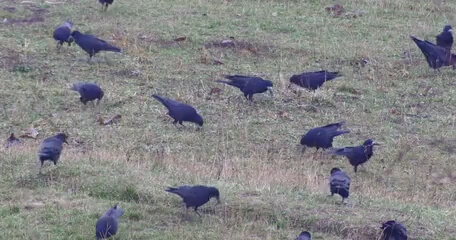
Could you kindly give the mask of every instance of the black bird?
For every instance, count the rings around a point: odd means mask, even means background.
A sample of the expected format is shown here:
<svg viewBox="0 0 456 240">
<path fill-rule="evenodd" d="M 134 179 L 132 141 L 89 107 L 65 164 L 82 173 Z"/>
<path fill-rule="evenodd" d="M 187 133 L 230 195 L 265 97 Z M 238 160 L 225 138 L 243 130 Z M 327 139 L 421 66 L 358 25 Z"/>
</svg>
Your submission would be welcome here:
<svg viewBox="0 0 456 240">
<path fill-rule="evenodd" d="M 68 136 L 66 134 L 62 133 L 58 133 L 57 135 L 44 139 L 38 151 L 39 159 L 41 162 L 40 171 L 41 173 L 41 168 L 43 165 L 44 161 L 51 161 L 56 165 L 58 161 L 62 151 L 63 147 L 63 143 L 68 143 L 66 140 Z"/>
<path fill-rule="evenodd" d="M 368 161 L 373 155 L 373 146 L 376 145 L 380 145 L 371 139 L 367 139 L 361 146 L 348 147 L 340 148 L 336 148 L 331 151 L 330 154 L 343 156 L 347 157 L 350 163 L 354 168 L 354 171 L 357 172 L 357 167 Z"/>
<path fill-rule="evenodd" d="M 99 0 L 99 2 L 100 2 L 102 6 L 102 11 L 104 6 L 105 7 L 104 10 L 106 11 L 108 7 L 108 5 L 110 5 L 115 1 L 113 0 Z"/>
<path fill-rule="evenodd" d="M 300 142 L 304 147 L 303 152 L 306 146 L 309 147 L 316 147 L 317 151 L 321 148 L 323 149 L 327 149 L 332 147 L 333 138 L 342 134 L 351 132 L 347 130 L 338 131 L 346 122 L 340 122 L 338 123 L 334 123 L 321 127 L 314 128 L 310 130 L 302 137 Z"/>
<path fill-rule="evenodd" d="M 263 93 L 268 91 L 272 97 L 273 93 L 272 90 L 273 84 L 271 81 L 267 80 L 257 77 L 237 75 L 225 75 L 224 77 L 232 81 L 217 80 L 216 82 L 224 83 L 238 88 L 243 92 L 246 99 L 253 101 L 253 95 L 259 93 Z"/>
<path fill-rule="evenodd" d="M 311 235 L 308 231 L 304 231 L 295 239 L 298 240 L 311 240 L 312 238 L 311 239 Z"/>
<path fill-rule="evenodd" d="M 71 30 L 73 25 L 72 22 L 68 21 L 65 21 L 55 29 L 53 33 L 53 37 L 57 42 L 57 48 L 60 49 L 64 42 L 68 42 L 68 46 L 71 46 L 72 41 L 73 43 L 73 39 L 71 36 Z"/>
<path fill-rule="evenodd" d="M 327 81 L 329 81 L 342 76 L 342 75 L 337 72 L 329 72 L 325 70 L 321 70 L 323 71 L 309 72 L 305 72 L 301 74 L 297 75 L 293 75 L 290 79 L 290 82 L 295 84 L 301 87 L 311 90 L 315 90 L 319 88 Z"/>
<path fill-rule="evenodd" d="M 438 69 L 444 66 L 453 66 L 453 69 L 455 69 L 456 61 L 456 55 L 452 54 L 451 52 L 444 48 L 436 45 L 428 41 L 419 40 L 413 36 L 410 36 L 411 38 L 416 44 L 420 49 L 425 56 L 428 63 L 429 67 L 434 69 Z"/>
<path fill-rule="evenodd" d="M 331 174 L 330 179 L 330 184 L 329 182 L 331 195 L 332 196 L 335 194 L 339 194 L 342 198 L 342 203 L 345 201 L 343 200 L 349 197 L 350 181 L 350 179 L 346 173 L 340 169 L 338 168 L 333 168 L 330 173 Z"/>
<path fill-rule="evenodd" d="M 405 227 L 400 223 L 393 220 L 391 220 L 384 223 L 383 223 L 381 228 L 383 233 L 382 240 L 407 240 L 407 231 Z"/>
<path fill-rule="evenodd" d="M 21 144 L 21 141 L 17 138 L 15 137 L 14 133 L 11 133 L 10 137 L 7 140 L 6 148 L 12 147 L 12 146 Z"/>
<path fill-rule="evenodd" d="M 220 203 L 220 196 L 218 188 L 199 185 L 194 186 L 182 186 L 175 188 L 170 187 L 167 189 L 165 191 L 179 195 L 183 200 L 185 204 L 187 209 L 190 208 L 194 208 L 194 211 L 199 215 L 200 215 L 197 210 L 198 208 L 208 202 L 212 197 L 216 198 L 218 203 Z"/>
<path fill-rule="evenodd" d="M 83 50 L 89 54 L 89 62 L 92 58 L 92 57 L 100 51 L 122 52 L 121 49 L 108 43 L 107 42 L 89 34 L 82 34 L 82 33 L 78 31 L 74 31 L 70 34 L 74 39 L 77 45 L 79 45 Z"/>
<path fill-rule="evenodd" d="M 110 237 L 116 234 L 118 229 L 118 218 L 119 218 L 124 214 L 124 210 L 120 208 L 118 208 L 116 203 L 112 208 L 111 208 L 99 219 L 98 220 L 96 224 L 96 236 L 97 240 L 105 239 Z"/>
<path fill-rule="evenodd" d="M 183 125 L 183 122 L 192 122 L 197 124 L 202 127 L 203 125 L 203 118 L 197 113 L 196 109 L 189 105 L 170 99 L 159 96 L 154 94 L 152 97 L 159 101 L 167 108 L 169 112 L 168 113 L 174 120 L 173 124 L 179 123 L 179 124 Z"/>
<path fill-rule="evenodd" d="M 93 101 L 98 98 L 98 105 L 102 98 L 103 98 L 104 94 L 103 90 L 97 85 L 93 83 L 86 83 L 78 82 L 80 83 L 75 83 L 71 89 L 80 93 L 80 100 L 85 106 L 88 101 Z"/>
<path fill-rule="evenodd" d="M 443 48 L 447 49 L 448 52 L 450 52 L 453 44 L 452 27 L 449 25 L 445 25 L 447 26 L 444 26 L 442 33 L 436 36 L 436 40 L 437 46 L 443 47 Z"/>
</svg>

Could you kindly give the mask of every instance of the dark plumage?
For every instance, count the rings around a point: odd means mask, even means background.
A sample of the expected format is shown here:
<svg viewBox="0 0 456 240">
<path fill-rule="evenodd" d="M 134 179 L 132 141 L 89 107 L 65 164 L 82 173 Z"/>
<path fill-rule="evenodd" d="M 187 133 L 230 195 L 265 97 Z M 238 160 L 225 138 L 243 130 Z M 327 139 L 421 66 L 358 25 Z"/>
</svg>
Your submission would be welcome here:
<svg viewBox="0 0 456 240">
<path fill-rule="evenodd" d="M 152 95 L 155 99 L 159 101 L 167 108 L 169 112 L 168 113 L 174 120 L 173 124 L 179 123 L 179 124 L 183 125 L 183 122 L 192 122 L 197 124 L 202 127 L 203 125 L 203 119 L 192 106 L 173 100 L 156 95 Z"/>
<path fill-rule="evenodd" d="M 407 240 L 407 231 L 405 227 L 400 223 L 393 220 L 391 220 L 384 223 L 383 223 L 381 228 L 383 233 L 382 240 Z"/>
<path fill-rule="evenodd" d="M 443 47 L 443 48 L 447 49 L 448 52 L 450 52 L 453 44 L 452 27 L 449 25 L 445 25 L 447 26 L 444 26 L 442 33 L 436 36 L 436 40 L 437 46 Z"/>
<path fill-rule="evenodd" d="M 315 90 L 319 88 L 327 81 L 329 81 L 342 76 L 342 75 L 337 72 L 329 72 L 325 70 L 321 70 L 323 71 L 309 72 L 305 72 L 301 74 L 297 75 L 293 75 L 290 79 L 290 82 L 295 84 L 301 87 L 311 90 Z"/>
<path fill-rule="evenodd" d="M 347 157 L 351 165 L 354 166 L 354 171 L 357 172 L 357 167 L 368 161 L 373 155 L 373 147 L 374 145 L 378 145 L 380 144 L 376 143 L 371 139 L 367 139 L 361 146 L 348 147 L 340 148 L 333 149 L 330 153 L 334 155 L 338 155 Z"/>
<path fill-rule="evenodd" d="M 104 93 L 102 89 L 97 85 L 93 83 L 84 83 L 78 82 L 80 83 L 75 83 L 71 89 L 80 93 L 80 100 L 85 106 L 88 101 L 93 101 L 98 98 L 98 103 L 100 102 L 104 95 Z"/>
<path fill-rule="evenodd" d="M 273 84 L 271 81 L 262 79 L 263 78 L 256 77 L 237 75 L 225 75 L 224 77 L 232 81 L 217 80 L 217 82 L 223 83 L 239 88 L 244 94 L 245 98 L 247 98 L 251 101 L 253 101 L 253 95 L 259 93 L 263 93 L 269 90 L 271 96 L 273 95 L 272 90 Z"/>
<path fill-rule="evenodd" d="M 311 239 L 311 235 L 308 231 L 304 231 L 295 239 L 298 240 L 311 240 L 312 238 Z"/>
<path fill-rule="evenodd" d="M 99 2 L 100 2 L 102 6 L 102 11 L 104 7 L 105 12 L 110 4 L 111 5 L 114 1 L 115 0 L 99 0 Z"/>
<path fill-rule="evenodd" d="M 334 194 L 338 194 L 343 197 L 342 198 L 342 203 L 345 201 L 343 200 L 349 197 L 350 181 L 350 179 L 347 174 L 340 169 L 338 168 L 333 168 L 330 173 L 331 174 L 330 179 L 330 184 L 329 182 L 331 195 L 332 197 Z"/>
<path fill-rule="evenodd" d="M 53 33 L 53 37 L 57 42 L 57 48 L 60 49 L 64 42 L 67 42 L 69 46 L 70 46 L 73 41 L 73 39 L 71 35 L 72 23 L 69 21 L 65 21 L 55 29 Z"/>
<path fill-rule="evenodd" d="M 15 137 L 14 133 L 11 133 L 10 137 L 7 140 L 6 148 L 12 147 L 12 146 L 21 144 L 21 141 L 17 138 Z"/>
<path fill-rule="evenodd" d="M 41 163 L 40 171 L 44 161 L 51 161 L 56 165 L 58 161 L 62 151 L 63 147 L 63 143 L 67 143 L 68 144 L 66 140 L 67 139 L 67 135 L 63 133 L 58 133 L 57 135 L 44 139 L 38 151 L 39 159 Z"/>
<path fill-rule="evenodd" d="M 186 205 L 186 208 L 194 208 L 194 211 L 199 215 L 200 215 L 197 210 L 198 208 L 208 202 L 212 197 L 216 198 L 218 203 L 220 203 L 220 196 L 218 188 L 199 185 L 195 186 L 182 186 L 175 188 L 170 187 L 167 189 L 165 191 L 179 195 L 183 200 Z"/>
<path fill-rule="evenodd" d="M 314 128 L 308 131 L 301 139 L 300 143 L 306 147 L 316 147 L 317 151 L 321 148 L 326 149 L 331 148 L 334 137 L 338 136 L 343 134 L 351 132 L 347 130 L 338 131 L 346 122 L 340 122 L 338 123 L 334 123 L 321 127 Z"/>
<path fill-rule="evenodd" d="M 410 36 L 411 38 L 416 44 L 420 49 L 425 56 L 426 60 L 428 63 L 429 67 L 436 69 L 440 68 L 444 66 L 453 66 L 453 70 L 455 68 L 456 62 L 456 56 L 446 49 L 436 45 L 430 42 L 421 40 L 418 39 L 413 36 Z"/>
<path fill-rule="evenodd" d="M 124 214 L 124 210 L 120 208 L 118 208 L 116 203 L 116 205 L 111 208 L 97 221 L 96 226 L 96 236 L 97 240 L 104 239 L 108 238 L 116 234 L 118 229 L 118 218 L 122 216 Z"/>
<path fill-rule="evenodd" d="M 96 54 L 100 51 L 104 51 L 121 52 L 121 49 L 106 42 L 106 41 L 99 39 L 92 35 L 88 34 L 82 34 L 82 33 L 78 31 L 74 31 L 70 34 L 74 39 L 77 45 L 81 47 L 84 51 L 88 53 L 90 57 L 89 60 Z"/>
</svg>

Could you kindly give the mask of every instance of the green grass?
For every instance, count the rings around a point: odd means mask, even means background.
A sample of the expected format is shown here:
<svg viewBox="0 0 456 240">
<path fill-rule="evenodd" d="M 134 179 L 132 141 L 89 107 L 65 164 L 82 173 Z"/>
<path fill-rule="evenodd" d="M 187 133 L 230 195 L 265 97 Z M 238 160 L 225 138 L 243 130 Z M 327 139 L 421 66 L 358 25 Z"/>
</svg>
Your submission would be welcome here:
<svg viewBox="0 0 456 240">
<path fill-rule="evenodd" d="M 436 72 L 429 70 L 422 54 L 409 38 L 410 34 L 433 41 L 446 23 L 454 23 L 455 3 L 451 1 L 349 0 L 342 3 L 347 10 L 364 10 L 368 13 L 358 18 L 331 17 L 323 9 L 334 1 L 275 1 L 271 0 L 193 1 L 172 0 L 116 1 L 107 12 L 100 12 L 100 6 L 95 0 L 65 1 L 60 4 L 49 4 L 44 1 L 29 4 L 15 0 L 0 2 L 0 17 L 9 21 L 0 25 L 0 132 L 5 140 L 12 131 L 19 135 L 32 125 L 40 134 L 37 140 L 23 139 L 23 146 L 0 150 L 0 239 L 93 239 L 96 220 L 117 201 L 126 213 L 121 219 L 117 239 L 293 239 L 303 230 L 311 231 L 315 239 L 378 239 L 381 222 L 394 218 L 405 224 L 412 239 L 451 239 L 456 231 L 456 177 L 455 82 L 451 68 Z M 382 144 L 362 171 L 356 175 L 345 158 L 313 157 L 311 150 L 301 155 L 299 141 L 302 134 L 311 128 L 344 119 L 352 133 L 336 138 L 335 146 L 356 145 L 371 137 Z M 100 53 L 95 64 L 85 63 L 86 55 L 78 46 L 64 47 L 60 53 L 56 52 L 52 32 L 64 19 L 71 19 L 78 30 L 91 33 L 124 49 L 124 54 Z M 164 192 L 165 187 L 182 184 L 205 184 L 219 187 L 223 204 L 215 206 L 212 202 L 201 208 L 203 216 L 185 215 L 178 197 Z M 274 81 L 275 97 L 256 95 L 253 105 L 246 101 L 238 90 L 214 82 L 225 74 L 258 75 Z M 184 128 L 174 128 L 163 106 L 149 96 L 155 93 L 195 105 L 206 121 L 200 131 L 190 123 Z M 314 94 L 287 85 L 291 74 L 320 69 L 339 70 L 345 77 L 328 83 Z M 66 131 L 71 136 L 56 167 L 46 163 L 42 175 L 38 175 L 37 148 L 41 140 L 59 131 Z M 328 198 L 328 172 L 334 167 L 342 167 L 352 178 L 351 194 L 348 205 L 339 205 L 340 197 Z M 100 106 L 82 106 L 76 93 L 69 89 L 70 84 L 79 81 L 98 82 L 106 93 Z M 117 114 L 123 115 L 119 124 L 103 126 L 96 123 L 98 116 L 111 117 Z M 235 49 L 214 47 L 216 43 L 231 36 L 241 43 Z M 222 88 L 221 94 L 209 94 L 212 88 Z M 187 41 L 176 43 L 172 39 L 187 36 Z M 212 57 L 221 60 L 223 65 L 212 64 Z"/>
</svg>

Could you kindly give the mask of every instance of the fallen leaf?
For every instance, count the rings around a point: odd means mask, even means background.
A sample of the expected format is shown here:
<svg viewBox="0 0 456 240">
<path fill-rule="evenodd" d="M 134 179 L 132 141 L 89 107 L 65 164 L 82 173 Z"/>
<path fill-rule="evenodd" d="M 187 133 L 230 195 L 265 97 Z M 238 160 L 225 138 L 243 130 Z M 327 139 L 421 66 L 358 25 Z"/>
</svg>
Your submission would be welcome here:
<svg viewBox="0 0 456 240">
<path fill-rule="evenodd" d="M 17 144 L 21 144 L 21 141 L 13 135 L 15 134 L 13 133 L 12 132 L 10 136 L 7 140 L 6 148 L 12 147 L 12 146 Z"/>
<path fill-rule="evenodd" d="M 179 42 L 184 41 L 188 38 L 184 36 L 183 37 L 179 37 L 174 39 L 174 41 Z"/>
<path fill-rule="evenodd" d="M 119 114 L 118 114 L 114 116 L 109 119 L 106 119 L 106 120 L 100 115 L 98 118 L 98 122 L 102 125 L 107 125 L 115 123 L 117 123 L 121 120 L 122 116 Z"/>
<path fill-rule="evenodd" d="M 214 64 L 217 65 L 223 65 L 224 63 L 218 59 L 214 58 L 213 57 Z"/>
<path fill-rule="evenodd" d="M 340 16 L 344 11 L 344 7 L 340 4 L 335 4 L 333 5 L 325 8 L 325 9 L 327 13 L 332 14 L 335 16 Z"/>
<path fill-rule="evenodd" d="M 38 131 L 34 128 L 29 128 L 25 134 L 18 136 L 21 138 L 31 138 L 36 139 L 39 134 Z"/>
<path fill-rule="evenodd" d="M 209 95 L 218 94 L 220 94 L 222 91 L 222 89 L 215 87 L 216 88 L 211 88 Z"/>
<path fill-rule="evenodd" d="M 288 113 L 283 111 L 279 111 L 278 114 L 279 117 L 287 119 L 291 119 L 291 118 Z"/>
</svg>

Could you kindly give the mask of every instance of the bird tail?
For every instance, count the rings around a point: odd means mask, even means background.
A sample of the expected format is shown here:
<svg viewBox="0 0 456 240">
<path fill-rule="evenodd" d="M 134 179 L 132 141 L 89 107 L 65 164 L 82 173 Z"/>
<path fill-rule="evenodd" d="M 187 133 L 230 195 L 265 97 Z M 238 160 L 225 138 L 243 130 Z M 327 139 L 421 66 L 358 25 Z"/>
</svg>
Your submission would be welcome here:
<svg viewBox="0 0 456 240">
<path fill-rule="evenodd" d="M 340 73 L 338 72 L 328 72 L 330 76 L 331 75 L 335 77 L 334 78 L 340 77 L 344 76 Z"/>
<path fill-rule="evenodd" d="M 414 36 L 410 35 L 410 37 L 420 49 L 423 52 L 427 51 L 425 49 L 425 42 L 422 40 L 418 39 L 415 37 Z"/>
<path fill-rule="evenodd" d="M 345 148 L 333 148 L 327 152 L 332 155 L 336 155 L 345 156 L 346 153 Z"/>
<path fill-rule="evenodd" d="M 237 86 L 232 82 L 230 81 L 218 80 L 216 82 L 227 84 L 233 86 Z"/>
<path fill-rule="evenodd" d="M 345 130 L 341 131 L 336 131 L 333 136 L 335 136 L 333 137 L 337 136 L 344 134 L 349 133 L 351 132 L 348 130 Z"/>
<path fill-rule="evenodd" d="M 154 94 L 151 96 L 160 102 L 166 107 L 168 108 L 169 104 L 169 100 L 163 97 L 159 96 L 155 94 Z"/>
<path fill-rule="evenodd" d="M 119 48 L 111 45 L 106 45 L 104 50 L 107 51 L 117 52 L 121 52 L 123 51 Z"/>
</svg>

